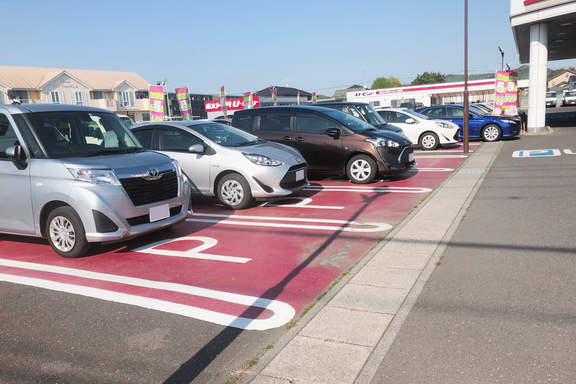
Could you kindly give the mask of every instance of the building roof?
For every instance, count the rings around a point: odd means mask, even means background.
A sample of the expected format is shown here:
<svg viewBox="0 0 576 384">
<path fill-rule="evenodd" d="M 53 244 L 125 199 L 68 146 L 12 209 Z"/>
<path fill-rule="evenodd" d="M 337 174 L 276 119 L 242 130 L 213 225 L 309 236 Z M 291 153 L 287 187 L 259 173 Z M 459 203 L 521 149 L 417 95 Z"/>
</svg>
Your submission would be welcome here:
<svg viewBox="0 0 576 384">
<path fill-rule="evenodd" d="M 39 89 L 61 75 L 66 74 L 78 81 L 86 85 L 93 90 L 111 90 L 117 87 L 120 83 L 127 82 L 132 86 L 139 90 L 147 90 L 150 83 L 134 72 L 68 69 L 58 68 L 23 67 L 9 66 L 0 66 L 0 81 L 12 89 L 34 90 Z"/>
<path fill-rule="evenodd" d="M 289 87 L 275 87 L 277 92 L 277 96 L 297 96 L 298 92 L 300 92 L 300 96 L 302 97 L 306 97 L 311 96 L 311 93 L 301 90 Z M 269 87 L 256 92 L 255 96 L 271 96 L 271 88 Z"/>
</svg>

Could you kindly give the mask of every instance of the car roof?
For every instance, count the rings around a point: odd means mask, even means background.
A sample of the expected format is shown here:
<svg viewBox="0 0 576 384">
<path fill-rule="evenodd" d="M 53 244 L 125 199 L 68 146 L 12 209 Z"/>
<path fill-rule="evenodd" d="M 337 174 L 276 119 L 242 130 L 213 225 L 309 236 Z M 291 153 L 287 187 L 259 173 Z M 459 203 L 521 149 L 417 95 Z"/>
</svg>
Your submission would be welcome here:
<svg viewBox="0 0 576 384">
<path fill-rule="evenodd" d="M 336 106 L 341 105 L 369 105 L 369 103 L 357 101 L 347 101 L 345 102 L 320 102 L 316 103 L 316 106 L 327 105 L 332 105 Z M 309 105 L 311 104 L 307 104 L 305 105 Z"/>
<path fill-rule="evenodd" d="M 66 104 L 1 104 L 0 106 L 7 109 L 11 113 L 26 113 L 47 112 L 70 111 L 100 112 L 114 114 L 113 112 L 108 110 L 99 108 Z"/>
<path fill-rule="evenodd" d="M 257 112 L 262 111 L 288 110 L 288 111 L 292 110 L 299 111 L 297 110 L 306 111 L 311 111 L 309 110 L 320 112 L 322 113 L 333 112 L 334 110 L 330 108 L 307 104 L 308 105 L 302 105 L 278 106 L 262 107 L 235 111 L 234 116 L 239 113 L 243 114 L 249 111 Z"/>
</svg>

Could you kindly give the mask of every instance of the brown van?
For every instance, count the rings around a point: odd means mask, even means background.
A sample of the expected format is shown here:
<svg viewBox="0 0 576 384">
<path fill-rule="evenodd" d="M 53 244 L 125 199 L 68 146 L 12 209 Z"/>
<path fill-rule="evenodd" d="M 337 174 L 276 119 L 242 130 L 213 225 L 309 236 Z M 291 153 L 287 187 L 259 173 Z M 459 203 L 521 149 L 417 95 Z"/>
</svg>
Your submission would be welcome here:
<svg viewBox="0 0 576 384">
<path fill-rule="evenodd" d="M 377 175 L 395 175 L 408 171 L 415 165 L 412 142 L 404 136 L 385 130 L 380 130 L 365 122 L 341 111 L 322 107 L 308 106 L 280 106 L 240 110 L 235 112 L 232 119 L 233 126 L 251 133 L 263 139 L 289 145 L 300 151 L 309 165 L 309 173 L 345 174 L 354 183 L 364 184 L 372 182 Z"/>
</svg>

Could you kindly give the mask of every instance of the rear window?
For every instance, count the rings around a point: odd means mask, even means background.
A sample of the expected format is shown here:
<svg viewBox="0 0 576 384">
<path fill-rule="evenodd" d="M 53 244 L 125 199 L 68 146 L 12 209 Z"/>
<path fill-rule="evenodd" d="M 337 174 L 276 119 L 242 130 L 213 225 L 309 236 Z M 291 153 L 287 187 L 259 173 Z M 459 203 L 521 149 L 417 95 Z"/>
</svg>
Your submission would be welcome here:
<svg viewBox="0 0 576 384">
<path fill-rule="evenodd" d="M 233 126 L 234 126 L 245 131 L 252 132 L 253 130 L 253 114 L 249 113 L 250 114 L 239 114 L 234 116 L 233 119 Z"/>
</svg>

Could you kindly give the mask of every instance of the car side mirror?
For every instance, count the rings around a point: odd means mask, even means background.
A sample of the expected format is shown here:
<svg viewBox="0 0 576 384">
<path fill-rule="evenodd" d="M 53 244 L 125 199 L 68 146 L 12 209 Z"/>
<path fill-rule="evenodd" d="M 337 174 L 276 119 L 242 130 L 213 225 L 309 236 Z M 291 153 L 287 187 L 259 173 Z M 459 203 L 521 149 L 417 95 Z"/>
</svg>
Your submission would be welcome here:
<svg viewBox="0 0 576 384">
<path fill-rule="evenodd" d="M 26 155 L 23 149 L 19 144 L 14 146 L 8 147 L 5 151 L 6 156 L 10 159 L 19 170 L 27 169 Z"/>
<path fill-rule="evenodd" d="M 188 148 L 189 153 L 204 154 L 206 150 L 204 146 L 201 144 L 194 144 Z"/>
<path fill-rule="evenodd" d="M 405 123 L 408 124 L 414 124 L 415 122 L 416 121 L 412 118 L 410 118 L 406 120 Z"/>
<path fill-rule="evenodd" d="M 341 134 L 341 130 L 337 128 L 330 128 L 326 130 L 326 134 L 329 136 L 334 137 L 332 138 L 337 139 L 339 138 Z"/>
</svg>

